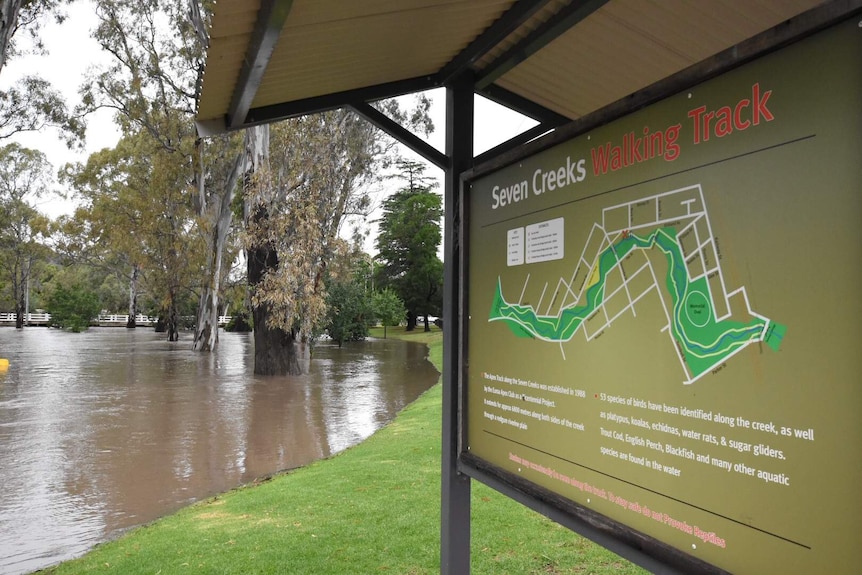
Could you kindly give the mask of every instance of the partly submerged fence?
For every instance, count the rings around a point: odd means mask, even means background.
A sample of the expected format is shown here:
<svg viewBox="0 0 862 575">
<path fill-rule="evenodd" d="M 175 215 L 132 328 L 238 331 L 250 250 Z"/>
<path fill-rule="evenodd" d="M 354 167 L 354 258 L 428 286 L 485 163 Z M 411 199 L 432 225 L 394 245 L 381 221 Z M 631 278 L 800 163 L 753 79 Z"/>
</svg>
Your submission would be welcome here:
<svg viewBox="0 0 862 575">
<path fill-rule="evenodd" d="M 93 319 L 92 324 L 103 327 L 125 327 L 128 323 L 129 315 L 125 314 L 100 314 L 98 317 Z M 51 317 L 50 313 L 42 312 L 25 314 L 24 324 L 32 326 L 44 326 L 49 325 Z M 139 314 L 134 317 L 137 326 L 153 326 L 159 318 L 155 317 Z M 0 326 L 15 326 L 16 322 L 17 314 L 11 313 L 0 312 Z M 223 326 L 231 320 L 232 316 L 219 316 L 218 321 L 219 326 Z"/>
</svg>

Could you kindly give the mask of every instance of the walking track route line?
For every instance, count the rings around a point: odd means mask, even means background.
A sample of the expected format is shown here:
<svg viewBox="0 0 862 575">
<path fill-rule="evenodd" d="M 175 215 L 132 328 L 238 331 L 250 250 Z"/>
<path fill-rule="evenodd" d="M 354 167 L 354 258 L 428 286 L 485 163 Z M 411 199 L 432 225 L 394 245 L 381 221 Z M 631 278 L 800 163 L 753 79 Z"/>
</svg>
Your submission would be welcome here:
<svg viewBox="0 0 862 575">
<path fill-rule="evenodd" d="M 489 321 L 504 321 L 516 335 L 559 344 L 565 361 L 562 344 L 571 340 L 581 331 L 587 343 L 599 337 L 619 318 L 628 313 L 637 318 L 636 305 L 654 291 L 667 320 L 660 331 L 668 334 L 685 375 L 684 384 L 691 384 L 752 344 L 763 342 L 777 352 L 787 328 L 752 310 L 744 286 L 728 292 L 720 262 L 717 244 L 711 228 L 700 184 L 602 209 L 602 224 L 595 223 L 570 279 L 560 278 L 542 316 L 539 311 L 548 288 L 547 282 L 535 307 L 522 303 L 530 278 L 528 274 L 517 302 L 505 301 L 499 276 Z M 656 268 L 656 250 L 664 256 L 668 269 L 662 282 Z M 732 303 L 744 303 L 745 312 L 733 314 Z"/>
</svg>

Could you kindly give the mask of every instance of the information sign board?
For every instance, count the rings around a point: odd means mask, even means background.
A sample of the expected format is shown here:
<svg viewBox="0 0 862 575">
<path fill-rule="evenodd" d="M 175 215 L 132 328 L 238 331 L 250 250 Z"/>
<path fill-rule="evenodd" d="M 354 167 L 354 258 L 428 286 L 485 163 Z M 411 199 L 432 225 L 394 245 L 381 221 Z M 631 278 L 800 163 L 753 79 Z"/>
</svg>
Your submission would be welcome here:
<svg viewBox="0 0 862 575">
<path fill-rule="evenodd" d="M 736 573 L 858 573 L 858 542 L 862 527 L 862 212 L 862 29 L 854 18 L 566 142 L 471 181 L 465 195 L 468 243 L 466 318 L 466 450 L 476 458 L 711 565 Z"/>
</svg>

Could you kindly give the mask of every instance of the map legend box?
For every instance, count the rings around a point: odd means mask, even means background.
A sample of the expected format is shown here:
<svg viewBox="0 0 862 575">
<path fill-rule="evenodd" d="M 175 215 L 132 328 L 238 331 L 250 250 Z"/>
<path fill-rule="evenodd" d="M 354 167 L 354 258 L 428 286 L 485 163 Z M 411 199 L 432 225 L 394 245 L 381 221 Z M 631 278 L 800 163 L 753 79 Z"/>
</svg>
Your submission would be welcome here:
<svg viewBox="0 0 862 575">
<path fill-rule="evenodd" d="M 518 228 L 510 229 L 507 233 L 507 266 L 511 267 L 512 266 L 522 265 L 524 262 L 524 230 L 523 226 Z"/>
<path fill-rule="evenodd" d="M 564 255 L 564 218 L 556 218 L 546 221 L 526 226 L 526 260 L 527 264 L 563 259 Z"/>
</svg>

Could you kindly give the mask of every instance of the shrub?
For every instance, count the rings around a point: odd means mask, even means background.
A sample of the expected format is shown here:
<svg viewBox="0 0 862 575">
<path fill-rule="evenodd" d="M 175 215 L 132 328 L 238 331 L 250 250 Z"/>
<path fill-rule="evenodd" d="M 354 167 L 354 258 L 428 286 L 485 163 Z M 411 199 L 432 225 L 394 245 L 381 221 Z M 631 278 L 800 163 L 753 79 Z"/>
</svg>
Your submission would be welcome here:
<svg viewBox="0 0 862 575">
<path fill-rule="evenodd" d="M 75 284 L 68 288 L 59 283 L 49 295 L 46 302 L 46 306 L 51 315 L 50 325 L 75 332 L 79 332 L 88 329 L 90 322 L 99 314 L 100 306 L 97 295 L 79 284 Z"/>
</svg>

